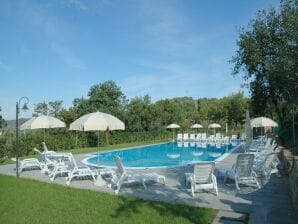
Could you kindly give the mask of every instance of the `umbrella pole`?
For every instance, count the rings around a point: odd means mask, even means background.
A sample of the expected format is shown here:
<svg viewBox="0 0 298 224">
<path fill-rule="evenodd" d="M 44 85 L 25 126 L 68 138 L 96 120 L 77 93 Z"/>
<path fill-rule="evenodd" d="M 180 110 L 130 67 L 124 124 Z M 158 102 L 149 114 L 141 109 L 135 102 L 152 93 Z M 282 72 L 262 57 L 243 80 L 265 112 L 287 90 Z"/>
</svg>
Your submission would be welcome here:
<svg viewBox="0 0 298 224">
<path fill-rule="evenodd" d="M 98 151 L 100 151 L 99 148 L 99 132 L 98 130 L 97 137 L 97 143 Z"/>
<path fill-rule="evenodd" d="M 94 186 L 105 186 L 106 184 L 104 180 L 102 179 L 101 175 L 98 175 L 94 184 L 96 185 Z M 97 162 L 98 167 L 99 165 L 99 151 L 100 153 L 99 146 L 99 130 L 97 133 L 97 145 L 98 149 Z"/>
<path fill-rule="evenodd" d="M 174 130 L 172 130 L 172 140 L 174 143 Z"/>
<path fill-rule="evenodd" d="M 44 143 L 45 141 L 45 128 L 44 130 Z"/>
<path fill-rule="evenodd" d="M 106 145 L 109 145 L 109 130 L 108 128 L 105 132 L 106 138 Z"/>
</svg>

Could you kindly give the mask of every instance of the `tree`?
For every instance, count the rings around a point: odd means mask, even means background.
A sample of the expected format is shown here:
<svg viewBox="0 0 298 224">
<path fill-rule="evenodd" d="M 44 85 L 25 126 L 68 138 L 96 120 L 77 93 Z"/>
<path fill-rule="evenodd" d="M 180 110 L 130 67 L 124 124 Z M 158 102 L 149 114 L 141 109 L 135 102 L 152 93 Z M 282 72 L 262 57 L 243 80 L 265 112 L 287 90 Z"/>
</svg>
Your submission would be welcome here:
<svg viewBox="0 0 298 224">
<path fill-rule="evenodd" d="M 62 109 L 62 105 L 63 101 L 61 100 L 57 100 L 55 101 L 51 101 L 48 103 L 49 111 L 49 115 L 56 117 L 57 117 L 59 113 Z"/>
<path fill-rule="evenodd" d="M 271 112 L 274 111 L 282 125 L 285 121 L 284 109 L 280 106 L 286 101 L 290 104 L 297 104 L 298 94 L 298 28 L 298 0 L 282 0 L 280 12 L 278 12 L 272 8 L 267 11 L 259 11 L 256 19 L 252 20 L 247 30 L 242 29 L 237 43 L 238 49 L 232 60 L 234 64 L 233 74 L 238 74 L 241 70 L 245 71 L 244 79 L 249 82 L 249 87 L 251 92 L 252 102 L 252 110 L 255 115 L 272 115 Z"/>
<path fill-rule="evenodd" d="M 88 93 L 90 106 L 94 111 L 99 110 L 99 111 L 109 113 L 117 117 L 123 117 L 122 113 L 124 106 L 126 102 L 126 98 L 122 91 L 121 91 L 120 87 L 118 87 L 114 81 L 106 81 L 106 82 L 99 84 L 91 86 L 91 87 Z"/>
<path fill-rule="evenodd" d="M 0 115 L 0 130 L 1 130 L 6 126 L 6 122 L 3 118 L 1 114 Z M 1 105 L 0 107 L 0 113 L 2 110 Z"/>
<path fill-rule="evenodd" d="M 34 112 L 32 116 L 36 116 L 34 117 L 38 116 L 43 115 L 48 115 L 49 111 L 48 104 L 45 102 L 41 103 L 38 103 L 34 105 Z"/>
<path fill-rule="evenodd" d="M 151 99 L 149 95 L 144 95 L 146 96 L 132 98 L 128 104 L 127 104 L 125 112 L 125 119 L 127 130 L 136 131 L 141 131 L 148 130 L 150 126 L 152 119 L 151 111 L 150 107 L 151 103 Z"/>
</svg>

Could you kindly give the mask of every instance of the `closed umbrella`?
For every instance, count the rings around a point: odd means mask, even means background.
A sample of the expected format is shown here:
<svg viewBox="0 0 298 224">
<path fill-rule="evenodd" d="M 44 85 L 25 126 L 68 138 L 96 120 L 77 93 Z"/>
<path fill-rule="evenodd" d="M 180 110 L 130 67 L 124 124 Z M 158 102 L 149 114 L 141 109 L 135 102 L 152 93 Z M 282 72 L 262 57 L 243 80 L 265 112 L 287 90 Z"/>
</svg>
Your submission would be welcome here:
<svg viewBox="0 0 298 224">
<path fill-rule="evenodd" d="M 64 122 L 56 118 L 51 116 L 42 115 L 40 116 L 31 118 L 20 126 L 20 130 L 25 130 L 40 129 L 44 129 L 44 141 L 45 139 L 45 129 L 56 128 L 61 128 L 66 126 Z"/>
<path fill-rule="evenodd" d="M 173 123 L 169 125 L 165 128 L 170 129 L 172 129 L 172 134 L 173 132 L 172 136 L 173 134 L 172 138 L 174 142 L 174 129 L 178 129 L 181 127 L 177 124 Z"/>
<path fill-rule="evenodd" d="M 249 114 L 249 110 L 246 110 L 245 128 L 246 140 L 245 148 L 246 147 L 247 148 L 249 148 L 250 144 L 251 146 L 252 140 L 252 133 L 251 122 Z"/>
</svg>

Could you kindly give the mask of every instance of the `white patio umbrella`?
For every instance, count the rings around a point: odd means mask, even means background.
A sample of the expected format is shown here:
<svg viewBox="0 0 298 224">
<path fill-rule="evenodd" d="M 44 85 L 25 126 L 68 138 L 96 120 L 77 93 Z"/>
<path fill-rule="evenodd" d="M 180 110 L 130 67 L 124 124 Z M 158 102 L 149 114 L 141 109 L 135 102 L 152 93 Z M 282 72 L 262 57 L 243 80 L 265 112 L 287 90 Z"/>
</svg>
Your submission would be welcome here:
<svg viewBox="0 0 298 224">
<path fill-rule="evenodd" d="M 173 123 L 169 125 L 165 128 L 172 129 L 178 129 L 181 127 L 177 124 Z"/>
<path fill-rule="evenodd" d="M 173 137 L 172 135 L 173 142 L 174 140 L 174 129 L 178 129 L 181 127 L 177 124 L 173 123 L 169 125 L 165 128 L 170 129 L 172 129 L 172 133 Z"/>
<path fill-rule="evenodd" d="M 249 114 L 249 110 L 246 110 L 245 128 L 246 140 L 245 147 L 248 148 L 249 148 L 250 144 L 251 146 L 252 140 L 252 133 L 251 122 Z"/>
<path fill-rule="evenodd" d="M 221 125 L 216 123 L 212 123 L 208 125 L 208 128 L 210 128 L 214 129 L 214 133 L 216 128 L 221 128 Z"/>
<path fill-rule="evenodd" d="M 263 117 L 258 117 L 251 120 L 251 125 L 252 129 L 253 127 L 257 128 L 270 127 L 278 127 L 278 126 L 277 122 L 276 122 L 269 118 Z M 262 128 L 261 130 L 261 136 L 262 134 Z"/>
<path fill-rule="evenodd" d="M 113 130 L 124 130 L 125 128 L 125 124 L 120 120 L 114 116 L 106 113 L 100 112 L 93 112 L 95 113 L 91 113 L 84 115 L 76 120 L 70 124 L 70 130 L 85 131 L 98 131 L 98 137 L 97 142 L 98 148 L 99 150 L 99 131 L 106 131 L 106 140 L 108 144 L 108 131 Z M 105 184 L 105 180 L 104 182 L 100 175 L 98 175 L 96 180 L 95 185 L 100 186 L 104 186 Z"/>
<path fill-rule="evenodd" d="M 125 128 L 125 124 L 119 119 L 112 115 L 106 113 L 100 112 L 93 112 L 95 113 L 91 113 L 84 115 L 76 120 L 70 124 L 70 130 L 85 131 L 105 131 L 120 130 L 124 130 Z M 99 145 L 99 134 L 98 136 L 98 147 Z M 108 144 L 108 138 L 107 140 L 106 138 L 107 142 Z"/>
<path fill-rule="evenodd" d="M 258 117 L 251 120 L 251 127 L 278 127 L 278 123 L 273 120 L 269 118 L 263 117 Z"/>
<path fill-rule="evenodd" d="M 20 126 L 20 130 L 25 130 L 40 129 L 44 129 L 44 142 L 45 140 L 45 129 L 56 128 L 61 128 L 66 126 L 64 122 L 56 118 L 51 116 L 42 115 L 40 116 L 31 118 Z"/>
<path fill-rule="evenodd" d="M 204 127 L 200 124 L 196 124 L 198 123 L 191 125 L 191 128 L 194 129 L 202 128 Z"/>
</svg>

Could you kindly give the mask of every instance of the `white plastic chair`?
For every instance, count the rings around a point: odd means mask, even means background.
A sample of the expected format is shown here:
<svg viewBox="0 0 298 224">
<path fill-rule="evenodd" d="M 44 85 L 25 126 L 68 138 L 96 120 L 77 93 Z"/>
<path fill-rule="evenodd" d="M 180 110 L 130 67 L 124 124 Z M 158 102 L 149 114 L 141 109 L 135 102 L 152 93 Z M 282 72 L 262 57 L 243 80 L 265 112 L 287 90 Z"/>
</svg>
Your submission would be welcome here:
<svg viewBox="0 0 298 224">
<path fill-rule="evenodd" d="M 183 136 L 183 141 L 185 142 L 189 141 L 189 134 L 188 133 L 184 133 Z"/>
<path fill-rule="evenodd" d="M 202 133 L 198 133 L 196 136 L 196 141 L 199 141 L 197 142 L 201 141 L 202 135 Z"/>
<path fill-rule="evenodd" d="M 183 141 L 183 138 L 182 133 L 178 133 L 177 136 L 177 140 L 178 142 Z"/>
<path fill-rule="evenodd" d="M 202 133 L 201 136 L 201 141 L 206 142 L 207 140 L 207 134 L 206 133 Z"/>
<path fill-rule="evenodd" d="M 196 138 L 195 134 L 191 133 L 189 139 L 192 143 L 193 142 L 197 139 Z"/>
<path fill-rule="evenodd" d="M 185 173 L 186 179 L 186 187 L 190 184 L 192 196 L 194 197 L 195 196 L 195 192 L 199 190 L 213 190 L 217 197 L 218 193 L 217 181 L 215 175 L 213 174 L 215 166 L 216 165 L 212 162 L 213 163 L 198 163 L 194 165 L 194 169 L 193 173 Z"/>
</svg>

